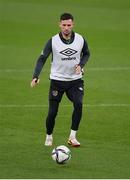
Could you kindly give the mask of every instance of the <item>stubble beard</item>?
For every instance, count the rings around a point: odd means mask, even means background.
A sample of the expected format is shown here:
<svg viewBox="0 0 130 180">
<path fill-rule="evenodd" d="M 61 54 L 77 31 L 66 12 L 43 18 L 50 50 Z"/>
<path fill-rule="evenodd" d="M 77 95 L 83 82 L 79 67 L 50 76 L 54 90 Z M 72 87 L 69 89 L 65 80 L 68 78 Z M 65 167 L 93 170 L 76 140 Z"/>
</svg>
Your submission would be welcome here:
<svg viewBox="0 0 130 180">
<path fill-rule="evenodd" d="M 63 35 L 66 39 L 71 37 L 71 32 L 66 33 L 68 32 L 62 32 Z"/>
</svg>

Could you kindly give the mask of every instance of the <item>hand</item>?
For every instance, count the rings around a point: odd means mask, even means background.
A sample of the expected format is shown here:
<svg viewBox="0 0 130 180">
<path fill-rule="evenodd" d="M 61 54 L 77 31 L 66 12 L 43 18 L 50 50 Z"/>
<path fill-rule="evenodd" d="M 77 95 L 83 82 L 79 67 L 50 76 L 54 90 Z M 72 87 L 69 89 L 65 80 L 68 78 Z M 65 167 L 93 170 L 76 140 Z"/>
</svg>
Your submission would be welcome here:
<svg viewBox="0 0 130 180">
<path fill-rule="evenodd" d="M 34 78 L 31 82 L 31 84 L 30 84 L 32 88 L 36 86 L 39 82 L 39 79 L 38 78 Z"/>
<path fill-rule="evenodd" d="M 75 73 L 78 75 L 81 73 L 82 69 L 81 69 L 80 65 L 76 65 L 75 69 Z"/>
</svg>

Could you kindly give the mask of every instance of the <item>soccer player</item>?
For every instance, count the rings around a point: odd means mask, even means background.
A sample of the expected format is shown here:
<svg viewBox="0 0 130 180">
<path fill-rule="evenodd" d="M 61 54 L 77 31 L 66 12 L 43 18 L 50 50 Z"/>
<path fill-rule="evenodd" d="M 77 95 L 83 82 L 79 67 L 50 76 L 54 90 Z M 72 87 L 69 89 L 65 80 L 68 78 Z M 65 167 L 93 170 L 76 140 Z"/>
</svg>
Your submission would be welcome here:
<svg viewBox="0 0 130 180">
<path fill-rule="evenodd" d="M 87 41 L 79 34 L 73 31 L 74 21 L 73 16 L 69 13 L 65 13 L 60 16 L 59 28 L 60 26 L 60 32 L 49 39 L 37 61 L 34 72 L 32 81 L 31 82 L 31 87 L 36 86 L 39 82 L 39 76 L 42 69 L 49 55 L 52 54 L 52 59 L 50 77 L 49 103 L 49 107 L 48 114 L 46 120 L 46 135 L 45 146 L 51 146 L 53 142 L 53 131 L 55 123 L 55 119 L 57 115 L 59 104 L 61 101 L 63 95 L 65 92 L 68 98 L 73 104 L 74 109 L 72 115 L 72 121 L 70 133 L 68 141 L 68 144 L 74 147 L 80 146 L 80 142 L 76 139 L 76 135 L 82 115 L 83 96 L 84 92 L 84 82 L 82 79 L 82 70 L 84 66 L 88 60 L 90 53 L 88 48 Z"/>
</svg>

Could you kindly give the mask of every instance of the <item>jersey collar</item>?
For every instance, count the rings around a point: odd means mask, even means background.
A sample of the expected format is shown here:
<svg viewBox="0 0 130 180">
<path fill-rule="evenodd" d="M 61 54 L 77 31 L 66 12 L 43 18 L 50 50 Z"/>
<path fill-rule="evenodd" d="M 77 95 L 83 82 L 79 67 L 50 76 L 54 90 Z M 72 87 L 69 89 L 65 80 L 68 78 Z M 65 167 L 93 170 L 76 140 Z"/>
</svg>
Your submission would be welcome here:
<svg viewBox="0 0 130 180">
<path fill-rule="evenodd" d="M 67 44 L 71 44 L 74 40 L 75 34 L 72 30 L 71 37 L 69 40 L 64 39 L 61 32 L 60 31 L 59 36 L 63 43 Z"/>
</svg>

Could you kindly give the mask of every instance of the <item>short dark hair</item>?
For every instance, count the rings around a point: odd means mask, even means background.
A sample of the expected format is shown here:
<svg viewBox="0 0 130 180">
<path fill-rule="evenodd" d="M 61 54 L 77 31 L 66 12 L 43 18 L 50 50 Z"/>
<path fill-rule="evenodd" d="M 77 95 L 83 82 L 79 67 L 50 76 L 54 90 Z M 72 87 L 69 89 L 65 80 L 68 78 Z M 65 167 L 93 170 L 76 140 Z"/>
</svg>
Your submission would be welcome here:
<svg viewBox="0 0 130 180">
<path fill-rule="evenodd" d="M 62 20 L 66 20 L 71 19 L 73 22 L 74 18 L 72 15 L 73 14 L 67 13 L 63 13 L 60 17 L 60 22 Z"/>
</svg>

